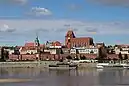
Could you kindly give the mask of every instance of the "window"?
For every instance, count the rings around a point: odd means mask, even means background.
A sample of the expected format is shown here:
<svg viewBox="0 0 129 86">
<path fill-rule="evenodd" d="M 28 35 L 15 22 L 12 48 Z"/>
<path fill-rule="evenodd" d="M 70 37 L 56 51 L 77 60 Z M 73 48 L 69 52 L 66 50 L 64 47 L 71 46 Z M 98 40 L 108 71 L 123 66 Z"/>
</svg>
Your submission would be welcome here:
<svg viewBox="0 0 129 86">
<path fill-rule="evenodd" d="M 91 49 L 90 53 L 94 53 L 93 49 L 92 51 Z"/>
<path fill-rule="evenodd" d="M 97 52 L 96 48 L 94 51 L 95 52 Z"/>
<path fill-rule="evenodd" d="M 70 39 L 68 39 L 68 42 L 70 42 Z"/>
</svg>

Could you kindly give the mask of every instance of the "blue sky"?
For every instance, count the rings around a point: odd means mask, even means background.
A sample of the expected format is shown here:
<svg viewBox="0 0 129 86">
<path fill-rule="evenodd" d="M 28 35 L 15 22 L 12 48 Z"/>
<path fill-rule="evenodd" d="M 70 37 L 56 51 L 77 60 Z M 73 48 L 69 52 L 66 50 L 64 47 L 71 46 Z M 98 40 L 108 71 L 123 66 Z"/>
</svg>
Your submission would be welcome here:
<svg viewBox="0 0 129 86">
<path fill-rule="evenodd" d="M 38 33 L 40 38 L 40 42 L 43 43 L 48 40 L 53 40 L 51 41 L 58 40 L 64 43 L 64 37 L 66 33 L 69 28 L 72 28 L 78 37 L 85 36 L 90 36 L 94 38 L 94 42 L 104 42 L 107 44 L 129 44 L 129 40 L 125 37 L 129 36 L 129 1 L 127 0 L 0 0 L 0 44 L 3 45 L 13 45 L 17 44 L 18 45 L 22 45 L 26 42 L 30 42 L 35 40 L 35 35 L 37 31 Z"/>
</svg>

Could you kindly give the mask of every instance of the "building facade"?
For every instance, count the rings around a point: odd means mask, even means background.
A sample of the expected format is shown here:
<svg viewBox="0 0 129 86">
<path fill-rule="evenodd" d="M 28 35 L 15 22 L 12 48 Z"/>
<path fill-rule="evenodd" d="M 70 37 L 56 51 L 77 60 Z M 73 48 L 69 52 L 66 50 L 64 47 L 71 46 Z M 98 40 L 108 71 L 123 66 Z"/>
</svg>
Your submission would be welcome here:
<svg viewBox="0 0 129 86">
<path fill-rule="evenodd" d="M 89 48 L 83 47 L 79 47 L 81 48 L 73 48 L 70 50 L 70 54 L 98 54 L 99 53 L 99 49 L 94 47 Z"/>
<path fill-rule="evenodd" d="M 129 54 L 129 48 L 127 47 L 122 47 L 120 48 L 116 47 L 115 50 L 115 54 L 120 54 L 118 53 L 125 54 Z"/>
</svg>

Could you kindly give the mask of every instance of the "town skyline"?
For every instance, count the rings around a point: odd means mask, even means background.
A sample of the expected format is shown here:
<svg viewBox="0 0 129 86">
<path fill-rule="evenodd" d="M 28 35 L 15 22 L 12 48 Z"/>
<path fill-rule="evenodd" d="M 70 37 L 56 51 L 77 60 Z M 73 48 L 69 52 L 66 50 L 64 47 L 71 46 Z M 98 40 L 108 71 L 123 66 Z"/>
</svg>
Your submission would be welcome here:
<svg viewBox="0 0 129 86">
<path fill-rule="evenodd" d="M 98 0 L 68 0 L 61 0 L 63 1 L 57 0 L 53 1 L 47 0 L 37 0 L 39 1 L 33 0 L 1 0 L 0 3 L 0 45 L 24 45 L 26 41 L 27 42 L 32 42 L 35 40 L 36 36 L 36 32 L 38 32 L 41 44 L 46 42 L 50 40 L 55 41 L 59 41 L 63 43 L 64 43 L 66 33 L 71 27 L 75 33 L 77 37 L 91 37 L 93 38 L 95 43 L 98 42 L 103 42 L 108 45 L 123 44 L 129 44 L 129 42 L 127 38 L 125 38 L 129 36 L 129 9 L 129 5 L 127 0 L 102 0 L 104 1 Z"/>
</svg>

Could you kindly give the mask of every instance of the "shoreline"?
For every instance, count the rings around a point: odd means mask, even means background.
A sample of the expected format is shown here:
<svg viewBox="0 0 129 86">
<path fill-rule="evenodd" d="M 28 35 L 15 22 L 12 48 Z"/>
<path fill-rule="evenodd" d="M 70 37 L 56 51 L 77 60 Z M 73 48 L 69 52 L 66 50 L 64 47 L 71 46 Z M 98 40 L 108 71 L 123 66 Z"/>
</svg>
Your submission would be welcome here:
<svg viewBox="0 0 129 86">
<path fill-rule="evenodd" d="M 34 67 L 44 68 L 48 68 L 50 64 L 53 65 L 54 65 L 60 61 L 34 61 L 30 62 L 32 61 L 28 61 L 26 62 L 0 62 L 0 68 L 6 67 L 19 68 L 23 68 L 21 67 L 26 68 L 32 68 L 30 67 L 34 68 L 32 67 L 36 68 Z M 96 67 L 96 63 L 78 63 L 78 68 L 92 68 Z"/>
<path fill-rule="evenodd" d="M 49 65 L 52 64 L 50 65 L 54 65 L 60 61 L 27 61 L 25 62 L 0 62 L 0 68 L 38 68 L 49 69 Z M 78 69 L 89 69 L 93 68 L 94 70 L 94 68 L 97 69 L 99 68 L 96 68 L 97 63 L 78 63 Z M 105 69 L 124 69 L 120 67 L 115 68 L 113 67 L 110 67 L 106 68 L 102 68 Z"/>
</svg>

